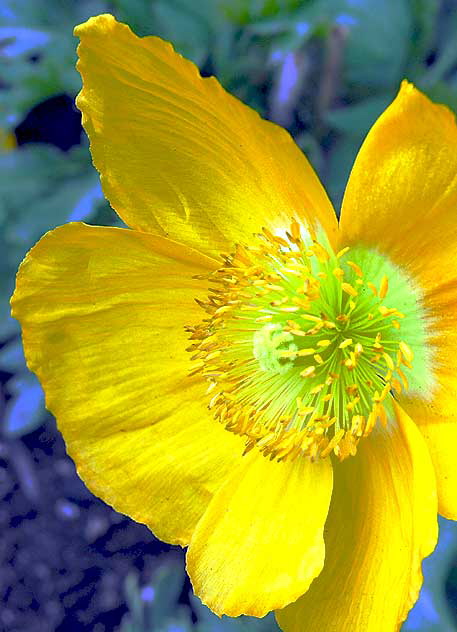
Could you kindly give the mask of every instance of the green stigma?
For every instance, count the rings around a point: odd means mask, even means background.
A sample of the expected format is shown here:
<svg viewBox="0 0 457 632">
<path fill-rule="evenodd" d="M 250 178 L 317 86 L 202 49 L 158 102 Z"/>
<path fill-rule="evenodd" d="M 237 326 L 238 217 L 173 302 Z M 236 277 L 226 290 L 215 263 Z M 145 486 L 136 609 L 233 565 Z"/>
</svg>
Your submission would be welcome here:
<svg viewBox="0 0 457 632">
<path fill-rule="evenodd" d="M 269 324 L 254 332 L 253 343 L 253 353 L 260 366 L 261 370 L 275 373 L 282 374 L 290 370 L 293 366 L 291 362 L 283 357 L 285 353 L 290 353 L 294 354 L 298 349 L 297 345 L 293 343 L 294 337 L 290 332 L 284 330 L 280 324 Z"/>
<path fill-rule="evenodd" d="M 430 359 L 427 353 L 427 319 L 422 306 L 420 291 L 406 274 L 381 254 L 368 248 L 358 247 L 334 253 L 330 247 L 303 235 L 299 225 L 294 220 L 284 239 L 265 230 L 252 247 L 238 246 L 234 255 L 225 259 L 225 265 L 209 277 L 213 287 L 210 299 L 202 305 L 210 317 L 191 330 L 193 343 L 190 348 L 198 365 L 194 372 L 201 372 L 210 383 L 209 390 L 214 392 L 210 404 L 215 416 L 229 430 L 246 437 L 247 449 L 257 446 L 264 454 L 277 459 L 293 458 L 302 455 L 318 458 L 334 453 L 341 459 L 355 453 L 358 441 L 369 434 L 376 423 L 387 424 L 392 415 L 393 398 L 399 393 L 431 387 Z"/>
</svg>

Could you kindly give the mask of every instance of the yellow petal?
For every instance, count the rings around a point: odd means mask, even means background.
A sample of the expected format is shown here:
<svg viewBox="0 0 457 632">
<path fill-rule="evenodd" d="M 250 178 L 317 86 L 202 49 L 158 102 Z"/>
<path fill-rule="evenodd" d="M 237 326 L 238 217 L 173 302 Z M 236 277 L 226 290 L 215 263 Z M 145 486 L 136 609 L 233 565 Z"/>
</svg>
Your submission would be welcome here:
<svg viewBox="0 0 457 632">
<path fill-rule="evenodd" d="M 430 451 L 436 474 L 438 494 L 438 509 L 440 514 L 449 519 L 457 520 L 457 461 L 456 457 L 457 435 L 457 419 L 448 420 L 434 416 L 428 419 L 415 419 Z"/>
<path fill-rule="evenodd" d="M 335 487 L 326 527 L 326 557 L 324 569 L 305 594 L 295 603 L 276 613 L 279 624 L 285 632 L 321 632 L 325 631 L 352 632 L 384 632 L 397 630 L 417 598 L 422 581 L 421 560 L 432 551 L 437 540 L 436 497 L 433 467 L 424 441 L 416 427 L 403 411 L 397 409 L 397 423 L 386 430 L 379 429 L 360 443 L 357 455 L 338 465 L 334 471 Z"/>
<path fill-rule="evenodd" d="M 440 283 L 438 279 L 433 287 L 427 287 L 422 301 L 430 316 L 428 326 L 430 336 L 428 349 L 433 373 L 432 385 L 430 391 L 426 390 L 409 398 L 407 392 L 400 396 L 401 404 L 419 427 L 427 442 L 435 468 L 437 479 L 439 512 L 447 518 L 457 520 L 457 462 L 455 448 L 457 444 L 457 327 L 457 277 L 455 273 L 455 249 L 443 274 L 454 277 L 444 283 Z"/>
<path fill-rule="evenodd" d="M 48 407 L 55 416 L 80 474 L 94 492 L 119 510 L 147 524 L 162 540 L 187 545 L 195 526 L 214 492 L 237 461 L 242 450 L 242 442 L 209 417 L 204 396 L 205 385 L 187 377 L 189 366 L 185 325 L 197 322 L 202 316 L 193 298 L 203 296 L 201 282 L 191 277 L 213 268 L 214 262 L 203 255 L 162 238 L 123 229 L 92 227 L 82 224 L 68 224 L 48 233 L 30 252 L 21 266 L 13 299 L 13 315 L 22 323 L 24 348 L 29 367 L 37 374 L 44 388 Z"/>
<path fill-rule="evenodd" d="M 303 593 L 322 569 L 324 558 L 323 529 L 331 496 L 332 482 L 332 468 L 329 460 L 312 463 L 306 459 L 289 462 L 273 462 L 255 452 L 251 452 L 214 497 L 194 533 L 187 556 L 187 568 L 196 594 L 216 613 L 234 616 L 245 614 L 261 617 L 271 610 L 286 605 Z"/>
<path fill-rule="evenodd" d="M 455 374 L 447 379 L 441 374 L 440 394 L 430 401 L 403 397 L 402 405 L 418 426 L 427 444 L 435 470 L 438 495 L 438 512 L 448 519 L 457 520 L 457 460 L 456 456 L 457 436 L 457 413 L 455 403 L 457 399 Z"/>
<path fill-rule="evenodd" d="M 271 228 L 289 226 L 292 214 L 321 224 L 331 238 L 337 228 L 335 215 L 327 196 L 309 163 L 285 130 L 260 118 L 258 114 L 227 93 L 214 78 L 202 79 L 195 65 L 175 53 L 171 45 L 156 37 L 139 38 L 110 15 L 100 15 L 77 27 L 74 32 L 80 39 L 78 68 L 83 76 L 83 89 L 77 100 L 90 141 L 94 164 L 101 173 L 103 189 L 111 204 L 128 225 L 138 229 L 162 234 L 210 253 L 232 250 L 235 242 L 246 242 L 265 225 Z"/>
<path fill-rule="evenodd" d="M 360 150 L 351 173 L 344 198 L 341 216 L 341 240 L 344 245 L 358 243 L 374 247 L 384 253 L 418 279 L 423 288 L 444 284 L 454 277 L 454 263 L 457 240 L 457 128 L 453 114 L 446 107 L 434 104 L 411 84 L 403 82 L 398 96 L 373 126 Z"/>
</svg>

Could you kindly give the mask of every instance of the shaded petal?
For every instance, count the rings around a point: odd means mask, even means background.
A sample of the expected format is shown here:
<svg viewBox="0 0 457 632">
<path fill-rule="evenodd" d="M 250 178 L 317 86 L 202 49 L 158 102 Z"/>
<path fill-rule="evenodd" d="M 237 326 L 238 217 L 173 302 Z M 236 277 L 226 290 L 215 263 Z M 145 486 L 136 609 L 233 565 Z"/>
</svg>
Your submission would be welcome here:
<svg viewBox="0 0 457 632">
<path fill-rule="evenodd" d="M 305 594 L 295 603 L 276 613 L 279 624 L 285 632 L 319 632 L 323 631 L 354 632 L 375 632 L 397 630 L 417 598 L 422 581 L 421 564 L 423 557 L 431 553 L 437 541 L 436 493 L 433 467 L 424 441 L 413 422 L 398 407 L 397 422 L 386 431 L 376 430 L 365 440 L 360 443 L 357 455 L 335 467 L 335 487 L 326 527 L 326 557 L 324 569 Z"/>
<path fill-rule="evenodd" d="M 196 66 L 175 53 L 171 45 L 156 37 L 137 38 L 126 25 L 119 23 L 110 15 L 100 15 L 77 27 L 74 32 L 81 40 L 78 66 L 83 78 L 83 89 L 77 100 L 90 141 L 94 164 L 101 173 L 103 190 L 113 206 L 126 223 L 140 230 L 161 233 L 210 253 L 232 250 L 234 243 L 247 241 L 266 224 L 271 228 L 289 226 L 293 213 L 314 223 L 319 222 L 331 237 L 337 230 L 335 214 L 324 190 L 309 163 L 285 130 L 260 118 L 258 114 L 227 93 L 214 78 L 202 79 Z"/>
<path fill-rule="evenodd" d="M 341 242 L 346 245 L 363 244 L 379 249 L 418 280 L 422 288 L 433 288 L 454 279 L 454 263 L 457 240 L 457 128 L 453 114 L 446 107 L 434 104 L 411 84 L 403 82 L 398 96 L 375 123 L 361 147 L 350 176 L 343 202 L 341 218 Z"/>
<path fill-rule="evenodd" d="M 456 246 L 443 274 L 451 278 L 443 284 L 438 279 L 433 287 L 427 287 L 424 293 L 423 302 L 428 311 L 429 317 L 428 329 L 430 337 L 428 347 L 433 375 L 432 385 L 430 389 L 409 397 L 407 393 L 400 396 L 400 403 L 419 427 L 428 445 L 436 471 L 439 507 L 439 512 L 447 518 L 457 520 L 457 462 L 455 452 L 457 433 L 457 316 L 457 277 L 455 273 L 455 258 Z"/>
<path fill-rule="evenodd" d="M 453 405 L 444 394 L 455 392 L 456 377 L 454 376 L 449 380 L 443 379 L 443 398 L 439 397 L 431 402 L 421 401 L 417 398 L 403 399 L 402 404 L 417 424 L 427 444 L 435 470 L 438 495 L 438 512 L 448 519 L 457 520 L 457 461 L 456 457 L 457 435 L 457 414 L 455 402 L 457 395 L 455 396 Z M 449 384 L 450 391 L 445 387 Z"/>
<path fill-rule="evenodd" d="M 214 497 L 194 533 L 187 556 L 187 568 L 196 594 L 216 613 L 234 616 L 245 614 L 261 617 L 274 608 L 282 607 L 302 594 L 322 569 L 324 557 L 323 529 L 330 501 L 332 486 L 332 467 L 329 459 L 313 463 L 307 459 L 279 463 L 270 461 L 256 452 L 251 452 Z"/>
<path fill-rule="evenodd" d="M 198 322 L 202 314 L 193 298 L 203 297 L 202 282 L 191 277 L 214 268 L 214 261 L 197 252 L 163 238 L 123 229 L 92 227 L 82 224 L 67 224 L 47 234 L 29 253 L 19 269 L 13 303 L 13 315 L 22 323 L 24 347 L 29 367 L 37 374 L 44 388 L 48 407 L 55 416 L 80 474 L 93 492 L 121 511 L 146 524 L 163 540 L 187 545 L 194 528 L 212 496 L 241 454 L 243 443 L 211 419 L 207 410 L 203 383 L 187 377 L 189 366 L 185 325 Z"/>
</svg>

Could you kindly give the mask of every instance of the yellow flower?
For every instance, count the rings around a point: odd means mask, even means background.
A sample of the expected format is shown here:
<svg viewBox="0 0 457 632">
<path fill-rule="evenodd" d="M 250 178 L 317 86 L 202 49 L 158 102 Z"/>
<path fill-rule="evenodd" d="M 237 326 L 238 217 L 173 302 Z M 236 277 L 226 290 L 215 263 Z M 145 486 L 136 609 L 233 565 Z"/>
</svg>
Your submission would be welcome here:
<svg viewBox="0 0 457 632">
<path fill-rule="evenodd" d="M 138 38 L 110 15 L 101 15 L 76 28 L 84 87 L 77 100 L 106 196 L 130 229 L 94 227 L 79 223 L 65 225 L 45 235 L 20 265 L 12 314 L 21 321 L 28 365 L 39 377 L 80 474 L 95 494 L 149 527 L 163 540 L 188 547 L 188 569 L 196 594 L 217 613 L 261 615 L 275 609 L 280 626 L 288 632 L 311 631 L 368 632 L 396 630 L 417 598 L 422 579 L 420 563 L 436 546 L 437 514 L 457 518 L 456 402 L 457 374 L 457 288 L 454 262 L 457 239 L 457 127 L 449 110 L 433 104 L 407 81 L 365 139 L 348 182 L 339 225 L 327 195 L 307 161 L 284 130 L 266 121 L 223 90 L 214 78 L 202 80 L 196 68 L 157 37 Z"/>
</svg>

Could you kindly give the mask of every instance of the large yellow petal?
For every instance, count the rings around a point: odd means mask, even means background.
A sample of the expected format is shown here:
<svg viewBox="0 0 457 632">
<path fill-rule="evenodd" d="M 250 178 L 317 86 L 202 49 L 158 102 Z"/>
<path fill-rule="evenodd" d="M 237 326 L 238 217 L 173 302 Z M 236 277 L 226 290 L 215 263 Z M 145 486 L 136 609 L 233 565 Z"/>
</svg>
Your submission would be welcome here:
<svg viewBox="0 0 457 632">
<path fill-rule="evenodd" d="M 433 467 L 424 441 L 416 427 L 403 411 L 398 408 L 398 425 L 392 425 L 387 432 L 378 431 L 360 443 L 357 455 L 334 468 L 335 487 L 326 527 L 326 557 L 324 569 L 305 594 L 295 603 L 276 613 L 279 624 L 285 632 L 376 632 L 397 631 L 417 598 L 422 581 L 421 560 L 434 549 L 437 537 L 437 506 Z"/>
<path fill-rule="evenodd" d="M 48 408 L 54 413 L 81 476 L 95 493 L 121 511 L 147 524 L 162 540 L 187 545 L 195 526 L 212 496 L 241 455 L 242 443 L 209 417 L 204 396 L 204 385 L 187 377 L 189 366 L 185 325 L 198 322 L 202 315 L 193 298 L 202 296 L 202 281 L 191 278 L 214 267 L 214 262 L 203 255 L 162 238 L 123 229 L 92 227 L 82 224 L 68 224 L 48 233 L 30 252 L 21 266 L 13 299 L 13 315 L 22 323 L 24 347 L 29 367 L 37 374 L 45 390 Z"/>
<path fill-rule="evenodd" d="M 457 396 L 457 277 L 455 271 L 455 255 L 457 247 L 457 127 L 453 114 L 445 107 L 435 104 L 405 81 L 396 99 L 373 126 L 360 151 L 351 174 L 344 199 L 341 220 L 341 239 L 345 244 L 363 243 L 385 253 L 410 275 L 422 293 L 429 334 L 428 346 L 432 386 L 412 400 L 401 400 L 411 418 L 434 426 L 427 433 L 438 476 L 440 510 L 446 516 L 457 516 L 457 506 L 451 491 L 455 475 L 451 473 L 452 456 L 450 450 L 445 448 L 446 436 L 453 433 L 453 424 L 457 422 L 456 404 Z"/>
<path fill-rule="evenodd" d="M 261 617 L 274 608 L 282 607 L 298 598 L 322 569 L 324 558 L 323 529 L 330 501 L 332 486 L 332 468 L 329 460 L 312 463 L 306 459 L 283 463 L 271 462 L 257 452 L 251 452 L 214 497 L 194 533 L 187 556 L 187 568 L 196 594 L 216 613 L 234 616 L 245 614 Z"/>
<path fill-rule="evenodd" d="M 410 273 L 419 281 L 422 288 L 433 288 L 455 279 L 454 262 L 457 243 L 457 128 L 453 114 L 446 107 L 434 104 L 411 84 L 403 82 L 398 96 L 373 126 L 360 150 L 351 173 L 344 197 L 341 218 L 341 240 L 345 245 L 364 244 L 377 248 Z"/>
<path fill-rule="evenodd" d="M 171 45 L 156 37 L 137 38 L 126 25 L 119 23 L 110 15 L 100 15 L 77 27 L 74 32 L 80 39 L 78 67 L 83 77 L 83 89 L 77 100 L 90 141 L 94 163 L 101 174 L 103 189 L 112 205 L 128 225 L 141 230 L 161 233 L 210 253 L 232 250 L 235 242 L 246 242 L 265 225 L 272 228 L 289 226 L 291 215 L 297 215 L 315 224 L 319 222 L 332 238 L 338 228 L 331 203 L 309 163 L 285 130 L 260 118 L 258 114 L 227 93 L 214 78 L 202 79 L 195 65 L 175 53 Z"/>
</svg>

